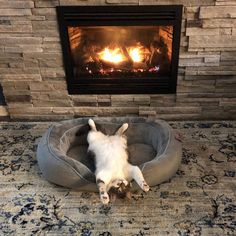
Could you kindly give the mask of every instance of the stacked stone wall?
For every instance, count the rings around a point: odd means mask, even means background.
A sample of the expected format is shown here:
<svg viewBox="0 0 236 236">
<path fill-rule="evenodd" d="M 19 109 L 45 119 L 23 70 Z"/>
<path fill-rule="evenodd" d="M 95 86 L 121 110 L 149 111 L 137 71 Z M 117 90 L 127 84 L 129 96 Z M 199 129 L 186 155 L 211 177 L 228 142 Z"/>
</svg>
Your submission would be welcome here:
<svg viewBox="0 0 236 236">
<path fill-rule="evenodd" d="M 129 115 L 161 118 L 169 120 L 196 119 L 234 119 L 236 115 L 236 0 L 126 0 L 47 0 L 0 0 L 0 80 L 6 100 L 9 114 L 12 119 L 45 120 L 55 120 L 86 116 L 125 116 Z M 65 73 L 63 66 L 62 55 L 55 7 L 59 5 L 157 5 L 161 4 L 184 4 L 183 12 L 177 94 L 135 95 L 69 95 L 66 88 Z"/>
</svg>

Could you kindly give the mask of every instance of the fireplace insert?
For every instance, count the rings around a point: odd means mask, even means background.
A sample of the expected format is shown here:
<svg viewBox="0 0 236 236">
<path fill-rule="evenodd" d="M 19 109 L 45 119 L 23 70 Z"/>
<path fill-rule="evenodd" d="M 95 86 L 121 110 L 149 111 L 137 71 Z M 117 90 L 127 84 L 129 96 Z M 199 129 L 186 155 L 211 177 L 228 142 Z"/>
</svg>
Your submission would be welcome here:
<svg viewBox="0 0 236 236">
<path fill-rule="evenodd" d="M 122 94 L 168 93 L 175 93 L 176 89 L 179 49 L 182 12 L 182 5 L 162 5 L 160 6 L 57 6 L 57 12 L 66 74 L 67 86 L 70 94 Z"/>
</svg>

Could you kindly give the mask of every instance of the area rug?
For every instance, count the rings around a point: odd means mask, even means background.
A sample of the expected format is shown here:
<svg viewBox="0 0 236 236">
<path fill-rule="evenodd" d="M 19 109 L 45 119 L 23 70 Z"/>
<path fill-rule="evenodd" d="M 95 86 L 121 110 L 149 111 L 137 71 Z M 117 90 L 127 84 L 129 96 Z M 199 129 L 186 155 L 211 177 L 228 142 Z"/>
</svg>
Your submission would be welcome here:
<svg viewBox="0 0 236 236">
<path fill-rule="evenodd" d="M 129 201 L 120 199 L 113 203 L 104 206 L 100 202 L 97 193 L 80 192 L 51 184 L 43 178 L 37 164 L 35 153 L 40 137 L 51 124 L 40 122 L 25 123 L 5 122 L 0 123 L 0 231 L 0 235 L 48 235 L 115 236 L 142 236 L 146 235 L 159 236 L 171 235 L 194 236 L 209 236 L 236 235 L 236 121 L 205 122 L 194 122 L 168 122 L 172 127 L 181 133 L 183 140 L 183 157 L 181 165 L 175 176 L 167 182 L 152 188 L 148 193 L 138 192 Z"/>
</svg>

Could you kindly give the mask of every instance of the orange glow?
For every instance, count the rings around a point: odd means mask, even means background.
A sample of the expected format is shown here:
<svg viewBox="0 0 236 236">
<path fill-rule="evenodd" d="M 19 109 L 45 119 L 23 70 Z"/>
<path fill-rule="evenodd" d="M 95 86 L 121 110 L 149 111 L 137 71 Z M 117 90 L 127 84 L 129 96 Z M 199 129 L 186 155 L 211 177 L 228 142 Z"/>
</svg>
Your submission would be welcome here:
<svg viewBox="0 0 236 236">
<path fill-rule="evenodd" d="M 125 60 L 125 59 L 120 49 L 120 48 L 111 49 L 109 48 L 105 48 L 104 50 L 97 54 L 100 56 L 101 60 L 102 60 L 113 63 L 117 64 L 120 63 Z"/>
<path fill-rule="evenodd" d="M 134 63 L 138 63 L 142 62 L 145 56 L 145 52 L 148 50 L 141 46 L 134 46 L 132 47 L 128 47 L 122 50 L 120 47 L 117 47 L 113 48 L 109 47 L 104 48 L 101 52 L 98 53 L 99 58 L 104 61 L 116 64 L 118 64 L 122 62 L 127 61 L 131 59 Z M 127 51 L 126 52 L 125 54 L 123 50 Z"/>
<path fill-rule="evenodd" d="M 143 54 L 142 47 L 140 46 L 136 47 L 132 47 L 128 48 L 128 51 L 129 55 L 131 58 L 133 62 L 142 62 L 144 57 Z"/>
</svg>

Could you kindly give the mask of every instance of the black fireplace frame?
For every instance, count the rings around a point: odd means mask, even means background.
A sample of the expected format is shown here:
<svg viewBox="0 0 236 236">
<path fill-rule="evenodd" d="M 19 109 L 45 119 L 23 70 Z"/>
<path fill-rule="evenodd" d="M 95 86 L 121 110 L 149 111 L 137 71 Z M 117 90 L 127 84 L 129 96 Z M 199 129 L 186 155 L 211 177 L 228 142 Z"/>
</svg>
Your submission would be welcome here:
<svg viewBox="0 0 236 236">
<path fill-rule="evenodd" d="M 60 35 L 63 54 L 63 58 L 66 75 L 67 86 L 69 94 L 163 94 L 176 93 L 176 89 L 178 70 L 179 51 L 182 15 L 182 5 L 149 5 L 147 6 L 57 6 L 57 15 L 59 26 Z M 156 79 L 149 79 L 131 78 L 121 79 L 101 78 L 97 79 L 81 78 L 75 78 L 73 71 L 73 64 L 72 55 L 70 51 L 69 38 L 67 27 L 70 26 L 134 26 L 137 25 L 151 25 L 162 26 L 169 25 L 173 26 L 174 32 L 173 31 L 172 52 L 171 75 L 168 77 L 160 77 Z"/>
</svg>

